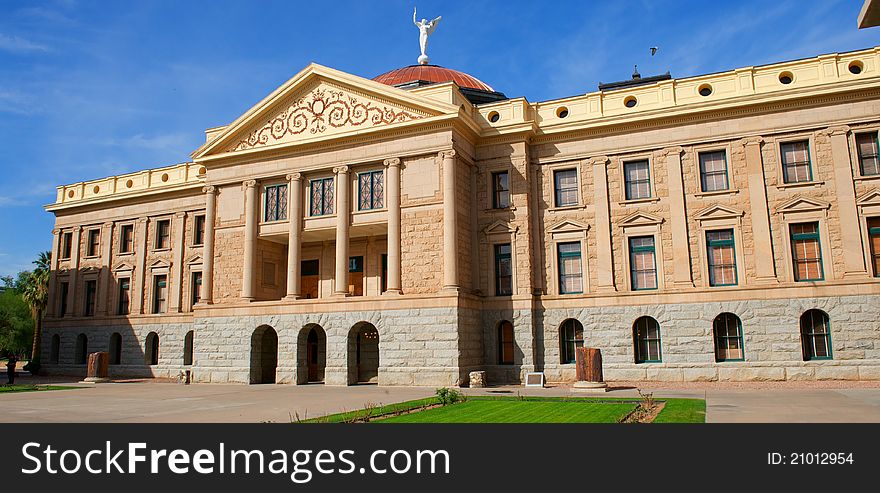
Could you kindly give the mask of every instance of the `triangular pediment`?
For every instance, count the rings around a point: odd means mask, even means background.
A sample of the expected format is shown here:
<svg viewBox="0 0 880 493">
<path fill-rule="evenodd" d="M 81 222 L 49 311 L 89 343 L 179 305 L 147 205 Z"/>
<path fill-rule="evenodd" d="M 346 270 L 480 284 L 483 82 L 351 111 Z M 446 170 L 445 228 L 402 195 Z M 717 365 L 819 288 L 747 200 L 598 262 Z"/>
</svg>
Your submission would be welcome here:
<svg viewBox="0 0 880 493">
<path fill-rule="evenodd" d="M 167 261 L 163 259 L 158 259 L 150 264 L 149 267 L 150 269 L 154 269 L 169 268 L 171 264 Z"/>
<path fill-rule="evenodd" d="M 445 115 L 458 114 L 457 106 L 414 94 L 400 89 L 315 64 L 311 64 L 235 121 L 213 134 L 208 142 L 193 153 L 193 159 L 201 159 L 215 155 L 260 150 L 278 146 L 302 144 L 393 127 L 402 127 Z"/>
<path fill-rule="evenodd" d="M 713 205 L 702 210 L 696 214 L 696 219 L 700 220 L 721 219 L 725 219 L 742 217 L 745 213 L 743 211 L 721 205 Z"/>
<path fill-rule="evenodd" d="M 795 198 L 784 203 L 777 207 L 777 212 L 785 213 L 808 212 L 822 210 L 826 210 L 830 207 L 829 203 L 821 200 L 809 198 Z"/>
<path fill-rule="evenodd" d="M 589 225 L 573 220 L 569 219 L 565 219 L 547 229 L 551 233 L 578 232 L 585 231 L 589 229 Z"/>
<path fill-rule="evenodd" d="M 128 262 L 119 262 L 114 266 L 113 271 L 115 272 L 128 271 L 132 271 L 133 269 L 133 265 Z"/>
<path fill-rule="evenodd" d="M 880 190 L 875 189 L 868 192 L 863 195 L 857 200 L 857 204 L 861 206 L 880 205 Z"/>
<path fill-rule="evenodd" d="M 511 228 L 510 224 L 504 221 L 498 221 L 494 222 L 485 228 L 484 228 L 483 232 L 487 235 L 498 234 L 507 234 L 516 233 L 517 228 Z"/>
<path fill-rule="evenodd" d="M 197 254 L 197 255 L 192 256 L 186 263 L 188 264 L 186 265 L 195 265 L 203 263 L 202 256 Z"/>
<path fill-rule="evenodd" d="M 623 219 L 620 224 L 622 226 L 638 226 L 657 225 L 662 223 L 663 219 L 657 216 L 643 212 L 637 212 L 630 215 Z"/>
</svg>

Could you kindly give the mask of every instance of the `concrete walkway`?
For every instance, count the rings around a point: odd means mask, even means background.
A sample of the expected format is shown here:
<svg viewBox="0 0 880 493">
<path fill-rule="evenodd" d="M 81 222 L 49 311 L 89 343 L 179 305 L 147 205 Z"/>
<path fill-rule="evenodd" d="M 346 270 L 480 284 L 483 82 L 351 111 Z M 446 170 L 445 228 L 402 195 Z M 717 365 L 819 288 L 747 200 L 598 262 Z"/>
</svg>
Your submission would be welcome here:
<svg viewBox="0 0 880 493">
<path fill-rule="evenodd" d="M 206 384 L 185 386 L 179 384 L 144 381 L 140 382 L 99 384 L 68 390 L 0 394 L 0 422 L 288 422 L 304 418 L 427 397 L 434 394 L 434 388 L 361 386 L 349 387 L 274 385 L 234 385 Z M 880 422 L 880 388 L 789 389 L 783 388 L 653 390 L 655 397 L 675 397 L 706 398 L 708 422 Z M 467 394 L 480 395 L 589 396 L 563 387 L 540 389 L 516 387 L 501 387 L 486 389 L 466 389 Z M 608 397 L 639 397 L 636 389 L 623 389 L 601 394 Z"/>
</svg>

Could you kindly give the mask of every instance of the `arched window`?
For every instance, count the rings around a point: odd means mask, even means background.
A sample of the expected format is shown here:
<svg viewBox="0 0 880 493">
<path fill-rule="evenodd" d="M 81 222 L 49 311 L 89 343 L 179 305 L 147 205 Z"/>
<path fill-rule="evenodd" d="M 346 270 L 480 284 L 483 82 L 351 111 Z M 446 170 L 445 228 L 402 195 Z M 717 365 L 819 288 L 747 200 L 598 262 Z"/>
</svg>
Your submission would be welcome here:
<svg viewBox="0 0 880 493">
<path fill-rule="evenodd" d="M 110 337 L 109 352 L 109 364 L 113 365 L 117 365 L 121 364 L 122 346 L 122 337 L 118 332 L 114 332 Z"/>
<path fill-rule="evenodd" d="M 498 327 L 498 358 L 499 364 L 506 365 L 514 364 L 514 349 L 515 345 L 514 336 L 514 329 L 512 323 L 508 321 L 502 321 Z"/>
<path fill-rule="evenodd" d="M 635 348 L 635 362 L 638 363 L 662 362 L 660 328 L 658 323 L 653 317 L 645 316 L 637 319 L 633 325 L 633 336 Z"/>
<path fill-rule="evenodd" d="M 159 336 L 154 332 L 150 332 L 147 336 L 145 346 L 145 364 L 150 365 L 158 365 L 159 345 Z"/>
<path fill-rule="evenodd" d="M 88 354 L 88 348 L 87 337 L 83 332 L 77 336 L 75 350 L 74 360 L 75 364 L 87 364 Z"/>
<path fill-rule="evenodd" d="M 566 364 L 575 363 L 576 359 L 575 352 L 577 347 L 583 347 L 583 326 L 578 320 L 572 319 L 566 319 L 560 327 L 561 359 L 561 363 Z"/>
<path fill-rule="evenodd" d="M 717 362 L 732 361 L 744 361 L 744 355 L 742 329 L 741 320 L 735 315 L 731 313 L 721 313 L 715 319 L 713 323 L 713 330 L 715 342 L 715 354 Z"/>
<path fill-rule="evenodd" d="M 60 350 L 60 334 L 56 334 L 52 336 L 50 350 L 50 362 L 56 364 L 59 362 Z"/>
<path fill-rule="evenodd" d="M 817 309 L 812 309 L 803 313 L 800 319 L 800 325 L 803 355 L 804 360 L 813 360 L 832 359 L 832 347 L 829 318 L 825 312 Z"/>
<path fill-rule="evenodd" d="M 191 330 L 186 333 L 184 341 L 184 346 L 183 365 L 193 365 L 193 346 L 194 332 Z"/>
</svg>

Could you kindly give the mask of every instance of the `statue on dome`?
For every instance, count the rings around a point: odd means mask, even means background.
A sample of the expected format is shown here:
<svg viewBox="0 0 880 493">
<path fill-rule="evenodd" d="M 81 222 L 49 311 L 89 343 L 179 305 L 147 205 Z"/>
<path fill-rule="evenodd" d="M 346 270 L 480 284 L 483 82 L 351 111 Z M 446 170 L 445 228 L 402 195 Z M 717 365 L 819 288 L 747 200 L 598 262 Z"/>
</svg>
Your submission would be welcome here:
<svg viewBox="0 0 880 493">
<path fill-rule="evenodd" d="M 413 22 L 420 32 L 419 41 L 420 42 L 421 54 L 418 58 L 418 64 L 425 65 L 429 63 L 429 59 L 426 53 L 428 38 L 433 32 L 443 16 L 439 16 L 429 22 L 425 19 L 417 20 L 416 8 L 414 6 Z"/>
</svg>

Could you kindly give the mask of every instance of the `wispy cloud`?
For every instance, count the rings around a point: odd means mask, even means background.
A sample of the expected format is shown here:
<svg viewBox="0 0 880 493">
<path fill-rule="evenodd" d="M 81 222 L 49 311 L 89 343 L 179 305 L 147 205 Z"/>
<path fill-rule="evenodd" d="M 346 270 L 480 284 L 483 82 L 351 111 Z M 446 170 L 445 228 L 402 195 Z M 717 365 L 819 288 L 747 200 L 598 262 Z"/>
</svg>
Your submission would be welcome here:
<svg viewBox="0 0 880 493">
<path fill-rule="evenodd" d="M 31 41 L 22 37 L 0 33 L 0 50 L 15 54 L 26 54 L 36 52 L 46 52 L 50 51 L 48 47 L 42 44 Z"/>
<path fill-rule="evenodd" d="M 6 113 L 18 115 L 31 115 L 42 111 L 41 105 L 37 104 L 34 97 L 28 94 L 13 90 L 5 90 L 0 87 L 0 113 Z"/>
</svg>

